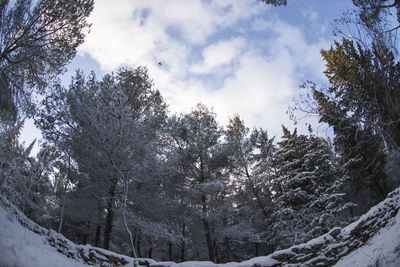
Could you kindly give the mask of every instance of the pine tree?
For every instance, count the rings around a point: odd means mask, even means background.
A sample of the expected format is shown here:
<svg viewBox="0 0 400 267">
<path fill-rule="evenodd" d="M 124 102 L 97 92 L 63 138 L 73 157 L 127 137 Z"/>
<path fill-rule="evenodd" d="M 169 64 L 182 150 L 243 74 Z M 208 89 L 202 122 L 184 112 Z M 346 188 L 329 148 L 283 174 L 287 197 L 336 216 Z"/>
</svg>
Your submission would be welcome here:
<svg viewBox="0 0 400 267">
<path fill-rule="evenodd" d="M 244 251 L 232 251 L 244 258 L 248 258 L 252 256 L 258 256 L 259 245 L 266 242 L 265 238 L 268 227 L 265 226 L 270 219 L 272 208 L 272 195 L 270 189 L 270 182 L 269 178 L 272 171 L 271 164 L 275 149 L 273 142 L 273 138 L 269 139 L 266 131 L 254 129 L 251 133 L 239 116 L 235 115 L 230 121 L 227 127 L 226 133 L 226 137 L 229 148 L 229 173 L 232 177 L 234 189 L 235 203 L 233 210 L 235 211 L 234 227 L 237 235 L 232 232 L 229 236 L 234 240 L 242 240 L 234 246 L 236 250 L 240 248 Z M 246 247 L 241 247 L 239 243 L 246 239 Z M 255 249 L 249 247 L 248 243 L 254 243 Z"/>
<path fill-rule="evenodd" d="M 90 25 L 86 20 L 93 8 L 93 1 L 63 0 L 15 1 L 1 0 L 0 5 L 0 112 L 2 119 L 16 121 L 19 108 L 31 115 L 33 111 L 31 96 L 33 92 L 42 94 L 49 81 L 62 72 L 63 68 L 74 57 L 77 47 L 81 44 Z"/>
<path fill-rule="evenodd" d="M 365 48 L 359 43 L 354 44 L 352 41 L 344 38 L 341 43 L 336 42 L 335 46 L 328 50 L 323 50 L 322 54 L 327 64 L 327 69 L 325 73 L 328 78 L 331 85 L 325 98 L 332 102 L 331 107 L 334 107 L 347 117 L 350 114 L 355 123 L 362 124 L 369 128 L 383 137 L 388 147 L 395 150 L 400 151 L 400 123 L 398 119 L 400 116 L 400 95 L 397 82 L 400 76 L 400 64 L 396 62 L 393 54 L 385 44 L 379 43 L 373 43 L 371 48 Z M 321 121 L 329 121 L 328 117 L 332 117 L 336 116 L 338 112 L 334 110 L 329 110 L 320 99 L 324 97 L 324 93 L 320 91 L 314 90 L 314 96 L 319 102 L 319 112 L 322 116 Z"/>
<path fill-rule="evenodd" d="M 327 141 L 320 137 L 315 136 L 311 134 L 310 136 L 298 134 L 296 129 L 292 134 L 287 128 L 283 126 L 283 134 L 282 141 L 278 142 L 279 148 L 275 155 L 275 161 L 274 166 L 277 170 L 275 178 L 273 180 L 273 186 L 275 210 L 272 216 L 274 220 L 271 235 L 271 243 L 277 248 L 282 248 L 304 242 L 327 231 L 333 226 L 338 223 L 336 215 L 348 206 L 342 201 L 344 194 L 340 193 L 341 179 L 336 160 L 331 147 Z"/>
<path fill-rule="evenodd" d="M 327 95 L 314 89 L 314 96 L 318 104 L 321 116 L 320 120 L 327 123 L 332 126 L 335 134 L 334 141 L 335 150 L 340 156 L 340 163 L 343 175 L 346 177 L 347 189 L 347 193 L 352 196 L 351 201 L 358 205 L 357 212 L 350 208 L 351 216 L 362 214 L 366 209 L 382 200 L 388 192 L 388 186 L 385 181 L 386 177 L 384 170 L 387 152 L 382 137 L 367 124 L 363 124 L 358 121 L 357 116 L 348 116 L 349 112 L 345 105 L 341 105 Z"/>
<path fill-rule="evenodd" d="M 221 169 L 226 166 L 226 156 L 223 152 L 221 144 L 222 130 L 218 125 L 216 121 L 215 114 L 202 104 L 199 104 L 195 110 L 188 114 L 174 120 L 171 134 L 177 146 L 182 170 L 185 176 L 185 185 L 191 193 L 187 195 L 188 199 L 185 199 L 188 205 L 195 208 L 194 214 L 198 215 L 196 225 L 199 226 L 202 224 L 202 230 L 191 229 L 191 231 L 196 231 L 203 232 L 205 238 L 201 241 L 206 243 L 208 258 L 212 261 L 216 261 L 216 239 L 215 228 L 218 223 L 217 219 L 218 208 L 223 200 L 226 182 Z M 197 233 L 196 238 L 200 238 Z"/>
<path fill-rule="evenodd" d="M 152 89 L 152 85 L 145 68 L 132 69 L 122 69 L 116 74 L 107 75 L 99 82 L 92 73 L 87 79 L 78 71 L 69 90 L 54 90 L 54 94 L 43 100 L 44 107 L 41 113 L 41 119 L 38 123 L 44 132 L 47 139 L 66 151 L 70 152 L 72 157 L 77 164 L 79 172 L 89 181 L 84 183 L 95 196 L 94 200 L 100 201 L 94 211 L 100 210 L 106 213 L 97 217 L 104 217 L 103 244 L 105 248 L 109 247 L 114 223 L 119 211 L 123 224 L 130 238 L 129 242 L 133 245 L 133 238 L 129 230 L 127 214 L 129 213 L 130 223 L 141 225 L 139 214 L 143 213 L 142 209 L 151 208 L 146 205 L 146 194 L 138 196 L 137 193 L 141 188 L 149 190 L 150 184 L 158 185 L 153 179 L 159 179 L 155 162 L 159 159 L 157 145 L 160 130 L 165 119 L 165 105 L 158 91 Z M 75 188 L 86 191 L 85 186 Z M 86 194 L 80 194 L 83 198 Z"/>
</svg>

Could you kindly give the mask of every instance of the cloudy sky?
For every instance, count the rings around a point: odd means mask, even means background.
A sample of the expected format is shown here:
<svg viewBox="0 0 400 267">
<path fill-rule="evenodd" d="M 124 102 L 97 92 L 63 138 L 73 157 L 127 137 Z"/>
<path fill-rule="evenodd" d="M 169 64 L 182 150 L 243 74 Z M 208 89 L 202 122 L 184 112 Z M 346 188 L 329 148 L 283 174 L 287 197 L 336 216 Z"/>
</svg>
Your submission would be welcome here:
<svg viewBox="0 0 400 267">
<path fill-rule="evenodd" d="M 320 55 L 320 49 L 329 47 L 333 42 L 332 30 L 335 18 L 339 18 L 346 9 L 351 7 L 351 0 L 288 0 L 288 7 L 272 7 L 253 0 L 96 0 L 94 10 L 90 18 L 92 28 L 77 56 L 69 66 L 69 70 L 62 79 L 69 80 L 75 69 L 80 68 L 87 72 L 93 70 L 100 76 L 124 66 L 147 66 L 156 88 L 161 91 L 168 104 L 171 113 L 187 113 L 200 102 L 214 109 L 221 125 L 225 125 L 232 114 L 240 114 L 248 127 L 261 127 L 268 130 L 271 136 L 281 136 L 281 123 L 294 128 L 286 113 L 291 101 L 300 91 L 299 86 L 309 79 L 319 84 L 327 85 L 323 75 L 324 64 Z"/>
</svg>

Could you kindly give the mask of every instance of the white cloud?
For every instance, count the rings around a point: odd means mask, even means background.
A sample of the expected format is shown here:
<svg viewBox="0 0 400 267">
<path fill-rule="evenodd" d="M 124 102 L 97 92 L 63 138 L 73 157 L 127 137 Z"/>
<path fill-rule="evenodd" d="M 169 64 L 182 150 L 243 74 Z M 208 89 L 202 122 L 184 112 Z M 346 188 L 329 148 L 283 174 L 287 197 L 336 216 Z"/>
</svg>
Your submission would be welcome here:
<svg viewBox="0 0 400 267">
<path fill-rule="evenodd" d="M 257 31 L 268 31 L 273 33 L 274 37 L 267 42 L 266 49 L 271 55 L 278 53 L 283 49 L 285 49 L 289 51 L 298 68 L 304 68 L 304 70 L 312 73 L 320 79 L 325 79 L 323 72 L 325 67 L 320 54 L 320 50 L 324 48 L 328 48 L 330 44 L 328 40 L 320 38 L 315 42 L 310 43 L 306 40 L 304 32 L 299 28 L 284 22 L 276 18 L 269 21 L 263 20 L 258 20 L 254 22 L 252 28 Z M 301 76 L 300 71 L 299 74 Z"/>
<path fill-rule="evenodd" d="M 203 74 L 208 73 L 215 70 L 215 68 L 228 64 L 240 53 L 244 46 L 245 42 L 243 38 L 235 38 L 230 40 L 223 40 L 215 44 L 211 44 L 204 49 L 202 53 L 203 61 L 199 63 L 193 65 L 190 70 L 191 72 L 199 74 Z"/>
<path fill-rule="evenodd" d="M 179 113 L 190 111 L 199 101 L 214 108 L 222 124 L 226 124 L 229 116 L 238 113 L 248 125 L 266 128 L 275 135 L 280 136 L 280 123 L 289 123 L 285 112 L 305 72 L 321 73 L 324 67 L 318 51 L 323 47 L 327 47 L 327 42 L 322 39 L 312 43 L 308 42 L 300 28 L 288 24 L 276 18 L 262 15 L 262 19 L 256 20 L 256 15 L 267 10 L 267 6 L 254 1 L 240 0 L 236 1 L 224 0 L 213 1 L 195 0 L 169 0 L 168 2 L 156 0 L 122 0 L 114 1 L 96 0 L 95 9 L 91 16 L 92 30 L 81 48 L 81 52 L 87 53 L 98 62 L 104 71 L 110 71 L 120 66 L 128 65 L 132 66 L 147 65 L 151 76 L 167 101 L 170 111 Z M 261 34 L 267 32 L 268 38 L 253 40 L 248 38 L 253 34 Z M 210 83 L 216 84 L 210 87 Z"/>
<path fill-rule="evenodd" d="M 273 59 L 268 61 L 263 56 L 251 53 L 243 55 L 240 60 L 240 65 L 234 77 L 228 78 L 222 88 L 207 95 L 206 103 L 214 107 L 219 116 L 220 121 L 224 124 L 228 123 L 229 116 L 238 113 L 245 121 L 248 125 L 266 128 L 274 134 L 280 134 L 280 123 L 288 123 L 288 119 L 285 113 L 287 107 L 288 101 L 292 95 L 296 85 L 293 78 L 295 67 L 289 53 L 284 50 Z"/>
<path fill-rule="evenodd" d="M 317 12 L 309 7 L 307 8 L 302 9 L 302 13 L 303 17 L 313 23 L 314 23 L 318 22 L 319 18 L 319 16 Z"/>
<path fill-rule="evenodd" d="M 175 36 L 170 35 L 168 31 L 175 31 L 182 38 L 181 43 L 189 45 L 206 43 L 206 39 L 217 31 L 225 28 L 260 11 L 252 2 L 243 0 L 237 1 L 220 0 L 216 1 L 188 0 L 169 0 L 168 2 L 156 0 L 139 0 L 135 1 L 127 0 L 116 0 L 111 2 L 106 0 L 97 0 L 95 4 L 95 8 L 89 20 L 93 23 L 91 31 L 80 50 L 89 54 L 99 62 L 104 70 L 108 71 L 122 65 L 137 64 L 154 64 L 154 60 L 158 59 L 160 51 L 167 55 L 171 53 L 170 61 L 174 55 L 191 52 L 182 50 L 182 44 L 177 46 Z M 141 15 L 145 10 L 146 16 Z"/>
</svg>

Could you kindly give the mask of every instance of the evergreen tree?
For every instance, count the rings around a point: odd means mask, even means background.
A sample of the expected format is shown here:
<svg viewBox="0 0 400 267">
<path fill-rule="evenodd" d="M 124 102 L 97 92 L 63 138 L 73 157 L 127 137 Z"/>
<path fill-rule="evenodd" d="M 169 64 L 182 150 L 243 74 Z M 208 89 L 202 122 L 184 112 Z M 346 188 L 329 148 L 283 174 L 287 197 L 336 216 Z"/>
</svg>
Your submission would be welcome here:
<svg viewBox="0 0 400 267">
<path fill-rule="evenodd" d="M 7 120 L 15 121 L 19 107 L 30 114 L 33 108 L 31 98 L 32 93 L 42 93 L 49 80 L 60 74 L 66 64 L 74 57 L 77 48 L 83 41 L 89 25 L 86 20 L 93 8 L 93 0 L 52 0 L 26 1 L 20 0 L 16 1 L 2 0 L 0 6 L 0 109 L 2 120 Z"/>
<path fill-rule="evenodd" d="M 246 246 L 243 247 L 244 251 L 241 252 L 229 250 L 238 254 L 243 258 L 248 258 L 252 256 L 259 256 L 259 245 L 266 242 L 265 240 L 268 230 L 267 223 L 270 219 L 272 208 L 272 195 L 270 189 L 270 176 L 273 170 L 271 169 L 275 148 L 273 144 L 273 138 L 269 139 L 266 131 L 254 129 L 250 134 L 248 129 L 237 114 L 230 121 L 227 127 L 226 133 L 226 137 L 229 148 L 229 172 L 233 181 L 235 200 L 235 226 L 237 236 L 233 233 L 229 235 L 233 240 L 241 240 L 235 244 L 236 251 L 241 248 L 240 243 L 246 240 Z M 254 243 L 254 247 L 249 247 L 248 243 Z M 234 260 L 238 260 L 237 256 Z"/>
<path fill-rule="evenodd" d="M 324 72 L 328 78 L 331 85 L 327 93 L 326 99 L 335 104 L 334 108 L 340 110 L 346 117 L 350 113 L 353 120 L 357 123 L 363 124 L 382 136 L 385 140 L 389 148 L 400 151 L 400 123 L 398 119 L 400 116 L 400 92 L 397 81 L 400 79 L 400 64 L 396 62 L 393 54 L 384 44 L 378 43 L 374 43 L 371 49 L 363 48 L 359 43 L 355 44 L 347 39 L 343 39 L 342 43 L 335 42 L 335 48 L 321 51 L 328 69 Z M 324 102 L 318 100 L 325 95 L 322 91 L 318 91 L 314 89 L 314 96 L 317 100 L 319 104 L 318 110 L 322 117 L 321 120 L 326 121 L 333 120 L 328 118 L 336 115 L 334 110 L 328 110 L 333 107 L 324 106 Z"/>
<path fill-rule="evenodd" d="M 224 199 L 224 191 L 226 183 L 226 179 L 222 174 L 222 168 L 226 166 L 226 154 L 223 152 L 221 142 L 222 130 L 218 125 L 215 118 L 215 114 L 209 110 L 204 105 L 200 104 L 191 113 L 179 118 L 174 118 L 172 135 L 177 146 L 181 164 L 181 168 L 185 175 L 185 186 L 190 193 L 186 203 L 195 209 L 194 213 L 198 218 L 196 224 L 199 228 L 202 223 L 202 230 L 191 228 L 192 232 L 197 232 L 196 237 L 199 238 L 199 234 L 203 233 L 205 238 L 196 242 L 206 242 L 208 257 L 211 261 L 216 261 L 216 246 L 217 242 L 215 229 L 219 222 L 216 220 L 219 207 Z"/>
<path fill-rule="evenodd" d="M 151 190 L 147 187 L 153 183 L 152 179 L 157 177 L 157 170 L 155 162 L 158 158 L 157 151 L 157 142 L 161 126 L 165 119 L 165 105 L 158 91 L 153 90 L 145 68 L 138 68 L 134 70 L 122 69 L 116 74 L 106 75 L 101 81 L 97 81 L 93 74 L 86 79 L 79 71 L 74 79 L 68 91 L 54 90 L 54 94 L 45 99 L 39 123 L 46 137 L 57 145 L 68 148 L 80 171 L 88 180 L 87 187 L 77 187 L 77 189 L 88 190 L 96 195 L 97 200 L 103 202 L 96 205 L 104 213 L 103 247 L 109 248 L 116 212 L 120 212 L 126 230 L 131 237 L 126 213 L 131 213 L 131 218 L 137 218 L 131 222 L 139 224 L 139 218 L 143 208 L 149 208 L 145 202 L 145 194 L 138 196 L 137 191 L 141 188 Z M 133 243 L 133 238 L 128 242 Z"/>
<path fill-rule="evenodd" d="M 278 143 L 279 147 L 275 155 L 275 159 L 274 166 L 277 170 L 273 182 L 274 201 L 275 209 L 272 215 L 273 223 L 270 242 L 277 248 L 284 248 L 296 244 L 304 242 L 325 232 L 338 223 L 338 219 L 337 214 L 347 207 L 342 200 L 344 194 L 340 193 L 341 179 L 335 156 L 329 143 L 324 139 L 311 134 L 310 136 L 298 134 L 296 130 L 292 133 L 284 126 L 282 140 Z"/>
<path fill-rule="evenodd" d="M 30 156 L 32 148 L 36 140 L 35 140 L 26 148 L 19 142 L 19 138 L 24 122 L 20 121 L 14 126 L 8 126 L 0 131 L 0 192 L 2 196 L 6 198 L 23 212 L 30 218 L 41 224 L 45 223 L 42 215 L 48 215 L 47 206 L 47 199 L 50 188 L 50 183 L 49 179 L 50 171 L 50 163 L 52 160 L 51 152 L 46 149 L 42 149 L 38 154 L 36 158 Z"/>
<path fill-rule="evenodd" d="M 387 153 L 382 138 L 367 124 L 358 123 L 357 118 L 347 116 L 349 113 L 347 107 L 339 104 L 320 91 L 314 90 L 314 96 L 318 104 L 321 116 L 320 120 L 327 123 L 332 126 L 335 134 L 334 141 L 335 150 L 340 156 L 340 161 L 343 173 L 346 177 L 347 188 L 347 193 L 353 197 L 351 201 L 359 205 L 358 211 L 354 213 L 352 208 L 351 210 L 352 216 L 362 214 L 366 209 L 382 200 L 388 192 L 388 185 L 385 183 L 386 177 L 384 170 Z"/>
</svg>

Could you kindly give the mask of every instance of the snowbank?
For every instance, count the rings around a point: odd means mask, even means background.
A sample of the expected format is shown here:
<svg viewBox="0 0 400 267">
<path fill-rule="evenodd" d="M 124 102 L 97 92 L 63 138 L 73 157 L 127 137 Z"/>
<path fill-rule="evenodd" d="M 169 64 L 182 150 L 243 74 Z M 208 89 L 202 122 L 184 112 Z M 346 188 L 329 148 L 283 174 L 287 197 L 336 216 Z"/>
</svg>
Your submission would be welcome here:
<svg viewBox="0 0 400 267">
<path fill-rule="evenodd" d="M 53 266 L 63 267 L 100 266 L 104 267 L 111 266 L 133 266 L 133 262 L 145 266 L 156 261 L 149 259 L 135 259 L 106 250 L 88 245 L 78 245 L 52 230 L 48 230 L 38 225 L 29 219 L 8 201 L 4 198 L 0 196 L 0 266 L 35 267 L 39 266 L 48 267 L 55 267 Z"/>
<path fill-rule="evenodd" d="M 45 237 L 39 235 L 22 226 L 22 225 L 16 222 L 16 218 L 5 211 L 4 209 L 0 208 L 0 266 L 36 267 L 39 266 L 45 267 L 64 266 L 82 267 L 87 265 L 80 261 L 70 258 L 58 252 L 56 248 L 49 245 Z"/>
<path fill-rule="evenodd" d="M 369 266 L 379 264 L 379 266 L 400 266 L 400 216 L 399 212 L 400 204 L 400 188 L 388 195 L 387 199 L 381 202 L 358 220 L 343 229 L 336 227 L 328 233 L 303 244 L 294 246 L 284 250 L 277 251 L 267 256 L 255 258 L 238 263 L 215 264 L 211 262 L 185 262 L 181 263 L 167 262 L 156 262 L 150 259 L 135 259 L 88 245 L 76 245 L 61 235 L 43 228 L 28 219 L 4 198 L 0 197 L 0 266 L 75 266 L 79 267 L 91 265 L 102 266 L 140 266 L 163 267 L 209 267 L 220 266 L 229 267 L 294 266 L 333 266 Z"/>
<path fill-rule="evenodd" d="M 388 223 L 385 227 L 381 229 L 363 246 L 340 259 L 335 266 L 337 267 L 356 266 L 379 266 L 396 267 L 400 266 L 400 213 L 397 213 L 394 219 Z"/>
<path fill-rule="evenodd" d="M 336 266 L 374 266 L 378 262 L 384 266 L 400 266 L 400 217 L 399 213 L 400 203 L 400 188 L 387 195 L 387 199 L 372 208 L 358 220 L 343 229 L 338 227 L 334 228 L 328 233 L 311 240 L 304 244 L 294 246 L 284 250 L 277 251 L 267 256 L 254 258 L 249 260 L 238 263 L 215 264 L 208 262 L 192 262 L 191 264 L 183 263 L 156 263 L 149 265 L 155 267 L 184 267 L 188 266 L 199 267 L 210 267 L 219 266 L 230 267 L 293 266 L 330 266 L 336 264 Z"/>
</svg>

